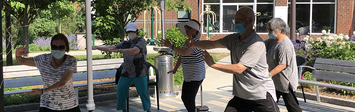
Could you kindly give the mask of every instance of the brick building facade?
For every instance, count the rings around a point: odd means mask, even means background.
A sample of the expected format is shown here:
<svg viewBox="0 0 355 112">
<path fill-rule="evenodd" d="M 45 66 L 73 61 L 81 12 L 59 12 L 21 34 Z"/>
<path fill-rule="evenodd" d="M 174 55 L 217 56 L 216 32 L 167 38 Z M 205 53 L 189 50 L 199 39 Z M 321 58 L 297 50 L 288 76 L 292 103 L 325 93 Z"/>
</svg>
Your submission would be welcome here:
<svg viewBox="0 0 355 112">
<path fill-rule="evenodd" d="M 210 37 L 210 40 L 216 40 L 224 37 L 229 34 L 235 33 L 231 19 L 234 18 L 235 11 L 237 11 L 238 7 L 247 6 L 253 8 L 254 12 L 260 12 L 261 16 L 256 16 L 256 22 L 255 24 L 257 33 L 264 39 L 268 38 L 265 23 L 269 20 L 275 16 L 275 13 L 282 13 L 283 17 L 288 17 L 286 23 L 290 24 L 290 0 L 198 0 L 189 0 L 185 2 L 191 5 L 192 11 L 188 16 L 189 19 L 194 19 L 199 20 L 199 16 L 205 9 L 206 5 L 211 5 L 211 11 L 214 11 L 217 15 L 217 20 L 216 24 L 212 25 L 215 28 L 209 33 Z M 352 33 L 355 29 L 355 20 L 354 16 L 355 12 L 355 4 L 354 0 L 297 0 L 296 7 L 296 19 L 297 23 L 296 28 L 297 29 L 301 27 L 312 27 L 310 33 L 311 37 L 317 37 L 321 35 L 321 31 L 325 28 L 330 28 L 331 33 L 341 34 L 348 35 L 353 35 Z M 178 13 L 174 11 L 169 11 L 165 8 L 165 31 L 175 25 L 181 20 L 187 20 L 185 19 L 178 19 Z M 139 26 L 141 28 L 149 29 L 147 38 L 151 38 L 151 14 L 149 10 L 145 14 L 145 24 L 143 24 L 144 18 L 144 13 L 139 17 L 136 22 Z M 207 33 L 203 28 L 207 29 L 206 26 L 206 15 L 204 15 L 204 18 L 200 18 L 201 24 L 202 25 L 201 29 L 202 33 L 201 38 L 202 40 L 207 39 Z M 160 29 L 159 24 L 154 24 L 154 38 L 158 35 L 155 33 Z M 283 10 L 277 10 L 276 7 L 284 7 L 288 8 L 287 13 Z M 157 20 L 153 23 L 159 22 L 161 21 Z M 157 16 L 156 12 L 153 13 Z M 158 18 L 160 20 L 160 14 Z"/>
</svg>

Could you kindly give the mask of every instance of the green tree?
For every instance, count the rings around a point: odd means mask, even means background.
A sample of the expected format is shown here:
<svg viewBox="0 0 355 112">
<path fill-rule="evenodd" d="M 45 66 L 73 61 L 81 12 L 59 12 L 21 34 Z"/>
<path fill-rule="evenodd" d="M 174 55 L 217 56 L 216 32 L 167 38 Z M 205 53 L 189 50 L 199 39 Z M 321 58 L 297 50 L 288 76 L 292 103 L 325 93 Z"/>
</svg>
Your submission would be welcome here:
<svg viewBox="0 0 355 112">
<path fill-rule="evenodd" d="M 60 1 L 53 3 L 49 6 L 50 11 L 52 15 L 52 19 L 58 19 L 58 31 L 59 29 L 58 33 L 62 33 L 61 22 L 61 18 L 65 18 L 65 19 L 74 15 L 76 11 L 75 8 L 77 8 L 73 5 L 72 1 L 67 0 L 63 0 L 61 1 Z"/>
<path fill-rule="evenodd" d="M 29 38 L 28 33 L 28 27 L 30 23 L 32 23 L 39 13 L 43 10 L 48 9 L 48 5 L 49 5 L 58 1 L 52 0 L 40 0 L 42 1 L 34 0 L 3 0 L 4 10 L 6 13 L 10 13 L 13 17 L 15 17 L 18 22 L 19 22 L 23 29 L 23 37 L 24 42 L 23 43 L 26 47 L 26 51 L 28 51 Z"/>
<path fill-rule="evenodd" d="M 95 38 L 102 40 L 103 40 L 105 45 L 111 45 L 116 44 L 121 40 L 123 40 L 125 34 L 124 27 L 130 22 L 134 22 L 140 15 L 144 10 L 149 10 L 151 5 L 152 6 L 156 6 L 154 5 L 160 6 L 159 0 L 93 0 L 92 2 L 93 8 L 92 10 L 96 12 L 93 15 L 93 20 L 95 21 L 95 25 L 93 27 L 93 34 L 95 34 Z M 182 3 L 185 1 L 183 0 L 169 0 L 166 4 L 168 10 L 173 10 L 177 11 L 178 8 L 183 8 L 186 10 L 191 10 L 191 9 L 188 4 Z M 109 55 L 111 54 L 109 53 L 105 53 Z"/>
</svg>

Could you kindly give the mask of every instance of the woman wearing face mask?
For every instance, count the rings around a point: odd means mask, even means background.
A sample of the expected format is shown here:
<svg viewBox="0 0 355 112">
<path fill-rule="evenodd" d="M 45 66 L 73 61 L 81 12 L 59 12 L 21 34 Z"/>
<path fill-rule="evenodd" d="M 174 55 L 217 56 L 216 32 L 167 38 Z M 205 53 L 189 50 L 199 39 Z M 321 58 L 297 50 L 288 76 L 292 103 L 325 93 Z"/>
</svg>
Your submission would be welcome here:
<svg viewBox="0 0 355 112">
<path fill-rule="evenodd" d="M 58 111 L 75 112 L 80 112 L 79 104 L 74 90 L 72 76 L 77 70 L 77 61 L 75 57 L 65 54 L 65 52 L 69 52 L 69 44 L 68 40 L 66 36 L 62 34 L 58 34 L 53 36 L 51 42 L 51 54 L 44 54 L 36 56 L 32 58 L 26 58 L 21 56 L 28 54 L 30 52 L 25 52 L 25 48 L 21 47 L 16 49 L 16 59 L 19 64 L 38 67 L 42 78 L 43 84 L 43 89 L 33 89 L 29 92 L 24 92 L 27 94 L 42 94 L 40 98 L 40 108 L 39 112 L 54 112 Z"/>
<path fill-rule="evenodd" d="M 298 72 L 295 51 L 293 45 L 290 39 L 286 35 L 286 29 L 287 25 L 282 19 L 278 18 L 274 18 L 268 22 L 269 39 L 265 41 L 266 48 L 267 52 L 267 62 L 269 66 L 269 74 L 272 78 L 274 82 L 276 90 L 277 102 L 278 102 L 281 95 L 282 95 L 286 105 L 288 112 L 300 112 L 302 111 L 300 107 L 297 99 L 295 95 L 295 92 L 297 88 L 298 82 Z"/>
<path fill-rule="evenodd" d="M 127 107 L 126 98 L 127 100 L 129 87 L 130 86 L 132 82 L 134 82 L 143 105 L 143 109 L 148 112 L 150 112 L 151 105 L 150 100 L 150 96 L 148 91 L 147 78 L 148 75 L 146 65 L 146 58 L 147 52 L 146 43 L 145 39 L 138 37 L 137 38 L 138 30 L 138 26 L 137 24 L 132 22 L 133 23 L 128 23 L 126 27 L 126 33 L 129 38 L 129 40 L 128 41 L 124 41 L 120 43 L 113 46 L 107 46 L 93 47 L 93 50 L 98 50 L 110 52 L 119 52 L 123 54 L 124 58 L 123 68 L 121 74 L 121 76 L 118 82 L 117 87 L 117 99 L 118 97 L 117 106 L 117 110 L 123 110 L 123 112 L 127 111 L 126 107 Z"/>
</svg>

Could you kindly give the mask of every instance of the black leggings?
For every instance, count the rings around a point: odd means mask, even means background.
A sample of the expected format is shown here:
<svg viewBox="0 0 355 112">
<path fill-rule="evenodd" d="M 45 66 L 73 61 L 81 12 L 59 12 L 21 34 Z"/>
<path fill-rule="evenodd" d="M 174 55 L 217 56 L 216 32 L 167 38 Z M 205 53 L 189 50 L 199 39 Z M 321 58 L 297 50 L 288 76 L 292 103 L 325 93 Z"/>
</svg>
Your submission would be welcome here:
<svg viewBox="0 0 355 112">
<path fill-rule="evenodd" d="M 181 98 L 188 112 L 195 112 L 195 106 L 196 108 L 195 101 L 196 95 L 198 91 L 199 87 L 203 81 L 203 80 L 201 81 L 197 81 L 185 82 L 185 81 L 183 82 L 182 93 Z"/>
<path fill-rule="evenodd" d="M 240 98 L 236 96 L 233 97 L 228 103 L 226 108 L 224 112 L 280 112 L 278 107 L 276 103 L 270 93 L 267 92 L 266 99 L 254 100 L 248 100 Z"/>
<path fill-rule="evenodd" d="M 44 107 L 40 107 L 40 108 L 39 112 L 81 112 L 79 106 L 73 108 L 72 109 L 64 110 L 52 110 Z"/>
</svg>

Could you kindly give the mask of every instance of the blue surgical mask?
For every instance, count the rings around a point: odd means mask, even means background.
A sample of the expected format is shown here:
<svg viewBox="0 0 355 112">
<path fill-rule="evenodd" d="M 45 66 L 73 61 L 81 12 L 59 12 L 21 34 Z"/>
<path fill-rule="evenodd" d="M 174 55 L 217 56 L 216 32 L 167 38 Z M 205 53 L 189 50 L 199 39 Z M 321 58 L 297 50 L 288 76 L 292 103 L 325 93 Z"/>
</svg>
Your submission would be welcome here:
<svg viewBox="0 0 355 112">
<path fill-rule="evenodd" d="M 271 32 L 269 32 L 268 36 L 269 34 L 269 39 L 274 39 L 278 36 L 277 35 L 276 36 L 272 30 Z"/>
<path fill-rule="evenodd" d="M 247 29 L 244 28 L 244 23 L 238 23 L 240 24 L 235 24 L 235 28 L 236 32 L 238 32 L 240 34 L 245 33 L 243 32 Z"/>
<path fill-rule="evenodd" d="M 65 51 L 55 50 L 51 50 L 51 55 L 57 59 L 58 59 L 62 58 L 65 54 Z"/>
</svg>

